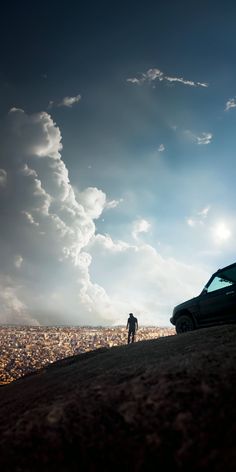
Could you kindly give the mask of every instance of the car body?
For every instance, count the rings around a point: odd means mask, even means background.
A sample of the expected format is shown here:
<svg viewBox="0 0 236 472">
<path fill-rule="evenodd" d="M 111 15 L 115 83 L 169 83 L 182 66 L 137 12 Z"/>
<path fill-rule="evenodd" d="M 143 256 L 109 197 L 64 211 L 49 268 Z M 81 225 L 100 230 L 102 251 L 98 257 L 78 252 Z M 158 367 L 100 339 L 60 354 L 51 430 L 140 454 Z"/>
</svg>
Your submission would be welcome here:
<svg viewBox="0 0 236 472">
<path fill-rule="evenodd" d="M 232 323 L 236 322 L 236 263 L 231 264 L 214 272 L 199 295 L 174 307 L 170 321 L 175 327 L 177 334 L 184 332 L 189 331 L 203 327 L 215 326 L 215 325 Z"/>
</svg>

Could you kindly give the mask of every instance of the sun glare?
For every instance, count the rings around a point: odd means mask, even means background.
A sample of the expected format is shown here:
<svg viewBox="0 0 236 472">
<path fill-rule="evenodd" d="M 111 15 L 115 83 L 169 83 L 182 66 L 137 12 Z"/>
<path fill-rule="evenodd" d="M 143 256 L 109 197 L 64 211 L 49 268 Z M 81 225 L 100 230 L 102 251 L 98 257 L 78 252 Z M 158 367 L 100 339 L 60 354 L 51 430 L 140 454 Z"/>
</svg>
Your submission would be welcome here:
<svg viewBox="0 0 236 472">
<path fill-rule="evenodd" d="M 230 230 L 225 223 L 221 222 L 222 223 L 217 224 L 214 229 L 214 237 L 217 243 L 222 243 L 228 240 L 231 236 L 231 232 Z"/>
</svg>

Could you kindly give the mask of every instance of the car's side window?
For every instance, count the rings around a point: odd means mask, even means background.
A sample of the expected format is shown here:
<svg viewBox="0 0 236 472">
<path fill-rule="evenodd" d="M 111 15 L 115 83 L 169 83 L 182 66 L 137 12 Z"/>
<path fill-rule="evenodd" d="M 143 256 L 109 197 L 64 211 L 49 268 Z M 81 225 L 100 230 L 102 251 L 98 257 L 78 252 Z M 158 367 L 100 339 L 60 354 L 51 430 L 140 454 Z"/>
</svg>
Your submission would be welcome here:
<svg viewBox="0 0 236 472">
<path fill-rule="evenodd" d="M 207 288 L 207 293 L 215 291 L 232 285 L 233 283 L 234 282 L 225 279 L 219 276 L 215 276 L 211 283 L 210 284 Z"/>
</svg>

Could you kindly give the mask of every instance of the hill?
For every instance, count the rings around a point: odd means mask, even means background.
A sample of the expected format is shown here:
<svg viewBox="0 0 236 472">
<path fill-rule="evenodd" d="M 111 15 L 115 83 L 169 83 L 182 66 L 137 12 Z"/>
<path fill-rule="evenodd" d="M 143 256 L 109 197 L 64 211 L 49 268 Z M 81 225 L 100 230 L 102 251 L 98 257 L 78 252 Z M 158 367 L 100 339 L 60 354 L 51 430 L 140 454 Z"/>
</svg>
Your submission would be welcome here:
<svg viewBox="0 0 236 472">
<path fill-rule="evenodd" d="M 236 384 L 236 325 L 227 326 L 202 329 L 194 332 L 105 349 L 101 349 L 59 361 L 35 373 L 0 388 L 0 445 L 0 468 L 2 472 L 64 472 L 110 470 L 154 471 L 168 466 L 177 471 L 236 471 L 236 425 L 236 404 L 235 400 Z"/>
</svg>

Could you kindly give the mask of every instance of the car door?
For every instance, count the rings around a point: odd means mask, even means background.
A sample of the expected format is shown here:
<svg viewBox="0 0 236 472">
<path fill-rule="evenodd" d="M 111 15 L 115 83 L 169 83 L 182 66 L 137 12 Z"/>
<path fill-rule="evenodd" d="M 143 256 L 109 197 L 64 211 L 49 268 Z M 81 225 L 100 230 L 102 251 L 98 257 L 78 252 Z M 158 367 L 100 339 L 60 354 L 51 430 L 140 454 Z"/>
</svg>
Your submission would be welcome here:
<svg viewBox="0 0 236 472">
<path fill-rule="evenodd" d="M 221 274 L 217 274 L 219 275 L 215 275 L 206 287 L 205 291 L 199 296 L 199 320 L 200 324 L 205 325 L 209 325 L 229 323 L 229 322 L 236 321 L 236 285 L 232 281 L 224 279 Z"/>
</svg>

